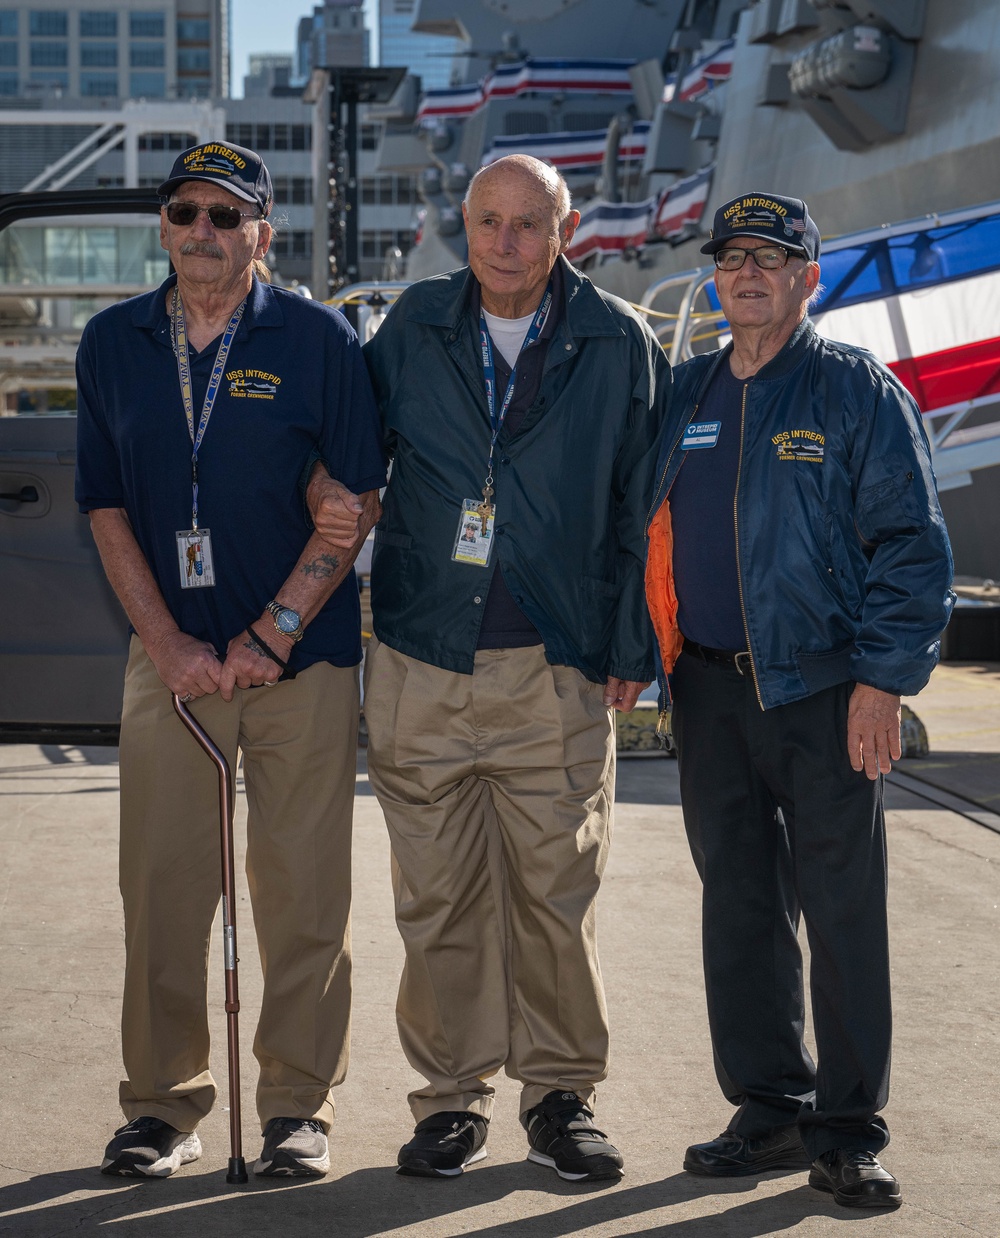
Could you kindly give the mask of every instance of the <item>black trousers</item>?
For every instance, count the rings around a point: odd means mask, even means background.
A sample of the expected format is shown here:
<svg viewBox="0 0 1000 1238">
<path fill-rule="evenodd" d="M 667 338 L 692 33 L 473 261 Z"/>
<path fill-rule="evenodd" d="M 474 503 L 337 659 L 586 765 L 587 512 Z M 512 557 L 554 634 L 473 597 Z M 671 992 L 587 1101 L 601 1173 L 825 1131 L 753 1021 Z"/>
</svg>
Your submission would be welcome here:
<svg viewBox="0 0 1000 1238">
<path fill-rule="evenodd" d="M 760 1136 L 777 1126 L 797 1122 L 810 1159 L 836 1147 L 879 1151 L 888 1141 L 888 1128 L 877 1114 L 887 1101 L 891 1045 L 891 1018 L 886 903 L 887 879 L 882 784 L 850 769 L 846 743 L 847 711 L 853 684 L 841 684 L 796 703 L 762 711 L 750 675 L 683 651 L 673 672 L 674 719 L 684 820 L 692 855 L 703 883 L 703 949 L 709 1020 L 718 1079 L 725 1095 L 738 1109 L 728 1128 L 745 1137 Z M 803 963 L 796 936 L 800 915 L 805 919 L 811 957 L 810 984 L 818 1062 L 815 1066 L 804 1044 Z"/>
</svg>

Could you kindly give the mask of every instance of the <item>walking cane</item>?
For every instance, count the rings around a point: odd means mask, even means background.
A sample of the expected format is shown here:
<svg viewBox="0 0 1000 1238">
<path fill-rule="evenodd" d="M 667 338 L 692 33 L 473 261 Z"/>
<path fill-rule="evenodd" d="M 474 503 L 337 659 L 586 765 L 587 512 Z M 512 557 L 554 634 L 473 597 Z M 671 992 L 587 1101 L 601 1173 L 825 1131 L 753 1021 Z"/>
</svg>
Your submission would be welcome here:
<svg viewBox="0 0 1000 1238">
<path fill-rule="evenodd" d="M 237 952 L 234 882 L 234 848 L 232 822 L 232 774 L 226 758 L 177 694 L 173 694 L 173 706 L 181 721 L 217 767 L 219 778 L 223 930 L 228 1049 L 231 1153 L 226 1181 L 231 1184 L 248 1183 L 248 1176 L 242 1148 L 239 1054 Z"/>
</svg>

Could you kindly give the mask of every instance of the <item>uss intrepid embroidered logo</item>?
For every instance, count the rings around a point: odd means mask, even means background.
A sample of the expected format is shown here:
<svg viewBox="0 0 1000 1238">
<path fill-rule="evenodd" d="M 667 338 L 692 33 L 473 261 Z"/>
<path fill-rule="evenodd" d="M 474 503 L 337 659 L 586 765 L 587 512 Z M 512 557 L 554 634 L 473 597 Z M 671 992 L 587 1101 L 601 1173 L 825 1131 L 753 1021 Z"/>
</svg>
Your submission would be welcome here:
<svg viewBox="0 0 1000 1238">
<path fill-rule="evenodd" d="M 822 463 L 824 458 L 825 436 L 817 431 L 800 429 L 781 432 L 771 437 L 776 448 L 778 461 L 807 462 Z"/>
<path fill-rule="evenodd" d="M 282 379 L 270 373 L 254 369 L 238 369 L 226 372 L 226 378 L 229 383 L 229 396 L 235 398 L 274 399 Z"/>
</svg>

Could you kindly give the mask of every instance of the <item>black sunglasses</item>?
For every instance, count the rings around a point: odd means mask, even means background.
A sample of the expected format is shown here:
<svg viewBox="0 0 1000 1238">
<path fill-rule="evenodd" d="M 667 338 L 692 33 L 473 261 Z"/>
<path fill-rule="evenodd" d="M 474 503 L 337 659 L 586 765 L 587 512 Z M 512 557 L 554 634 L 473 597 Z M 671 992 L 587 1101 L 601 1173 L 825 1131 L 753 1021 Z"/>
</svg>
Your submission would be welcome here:
<svg viewBox="0 0 1000 1238">
<path fill-rule="evenodd" d="M 259 218 L 258 212 L 241 212 L 237 207 L 221 204 L 214 204 L 206 207 L 190 202 L 172 202 L 166 205 L 166 215 L 169 222 L 174 225 L 185 227 L 193 224 L 201 212 L 206 213 L 213 227 L 220 230 L 232 230 L 238 227 L 243 218 Z"/>
</svg>

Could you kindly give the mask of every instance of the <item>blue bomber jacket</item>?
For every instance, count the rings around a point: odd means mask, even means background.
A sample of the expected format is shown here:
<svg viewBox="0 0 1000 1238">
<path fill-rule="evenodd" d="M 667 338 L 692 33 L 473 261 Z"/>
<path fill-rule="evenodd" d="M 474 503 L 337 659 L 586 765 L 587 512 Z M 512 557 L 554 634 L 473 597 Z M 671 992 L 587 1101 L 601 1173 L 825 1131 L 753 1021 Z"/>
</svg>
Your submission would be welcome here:
<svg viewBox="0 0 1000 1238">
<path fill-rule="evenodd" d="M 759 703 L 765 709 L 799 700 L 839 682 L 855 681 L 896 694 L 914 694 L 925 685 L 939 656 L 939 639 L 953 607 L 952 560 L 919 411 L 898 380 L 867 350 L 821 338 L 806 318 L 778 354 L 745 385 L 734 517 L 741 608 Z M 686 455 L 680 444 L 719 365 L 728 364 L 731 348 L 693 358 L 676 369 L 672 411 L 659 454 L 655 495 L 647 524 L 647 596 L 657 635 L 662 701 L 669 698 L 666 680 L 682 644 L 673 583 L 670 490 Z"/>
<path fill-rule="evenodd" d="M 485 569 L 451 559 L 463 500 L 481 496 L 489 454 L 491 433 L 477 320 L 471 311 L 475 281 L 469 268 L 420 281 L 405 291 L 364 350 L 393 466 L 375 538 L 371 580 L 374 631 L 380 640 L 410 657 L 461 673 L 471 673 L 492 572 L 500 571 L 514 600 L 542 636 L 548 662 L 572 666 L 596 683 L 610 675 L 632 681 L 650 680 L 654 673 L 653 637 L 644 597 L 644 521 L 651 493 L 656 450 L 670 389 L 670 367 L 652 332 L 626 304 L 600 290 L 560 257 L 564 309 L 548 345 L 539 394 L 514 434 L 502 427 L 494 456 L 496 518 L 491 562 Z"/>
</svg>

